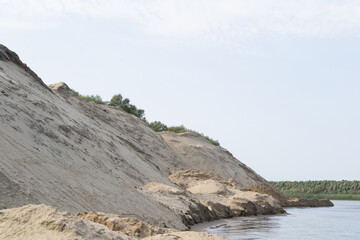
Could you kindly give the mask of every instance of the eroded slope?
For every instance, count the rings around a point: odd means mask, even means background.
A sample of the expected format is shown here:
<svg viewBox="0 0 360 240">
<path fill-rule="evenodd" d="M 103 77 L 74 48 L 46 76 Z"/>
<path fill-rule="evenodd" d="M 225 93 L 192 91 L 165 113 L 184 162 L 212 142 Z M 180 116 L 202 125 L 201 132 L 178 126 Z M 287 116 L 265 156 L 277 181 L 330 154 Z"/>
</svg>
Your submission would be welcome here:
<svg viewBox="0 0 360 240">
<path fill-rule="evenodd" d="M 154 132 L 139 119 L 118 109 L 85 102 L 73 96 L 65 84 L 61 84 L 54 88 L 55 94 L 41 82 L 15 61 L 11 61 L 12 57 L 2 57 L 0 61 L 0 173 L 9 180 L 9 185 L 20 186 L 16 191 L 29 196 L 29 201 L 12 202 L 14 191 L 3 191 L 0 196 L 3 208 L 20 206 L 26 203 L 42 203 L 53 206 L 60 210 L 75 211 L 100 211 L 132 216 L 151 222 L 163 223 L 180 229 L 184 228 L 180 218 L 174 213 L 160 204 L 149 199 L 135 188 L 152 181 L 160 182 L 172 185 L 165 174 L 171 168 L 181 167 L 175 155 L 158 134 Z M 8 56 L 15 53 L 6 52 Z"/>
<path fill-rule="evenodd" d="M 268 184 L 265 180 L 236 159 L 225 149 L 210 144 L 202 137 L 191 132 L 182 134 L 164 133 L 160 136 L 139 119 L 117 108 L 88 102 L 79 99 L 64 83 L 54 84 L 48 88 L 37 75 L 21 62 L 16 54 L 0 45 L 0 175 L 3 180 L 0 190 L 0 208 L 18 207 L 25 204 L 40 203 L 52 206 L 62 211 L 79 212 L 92 211 L 107 212 L 126 217 L 133 217 L 148 223 L 180 229 L 186 229 L 188 225 L 201 221 L 233 216 L 220 211 L 211 218 L 211 203 L 202 204 L 197 199 L 193 205 L 191 198 L 178 201 L 186 212 L 179 211 L 164 203 L 161 196 L 156 193 L 139 190 L 144 185 L 155 182 L 171 188 L 177 186 L 167 178 L 172 173 L 181 172 L 183 178 L 187 178 L 186 171 L 206 170 L 211 176 L 220 175 L 221 179 L 239 187 Z M 193 217 L 198 214 L 200 220 L 192 220 L 183 216 L 188 210 L 194 212 Z"/>
</svg>

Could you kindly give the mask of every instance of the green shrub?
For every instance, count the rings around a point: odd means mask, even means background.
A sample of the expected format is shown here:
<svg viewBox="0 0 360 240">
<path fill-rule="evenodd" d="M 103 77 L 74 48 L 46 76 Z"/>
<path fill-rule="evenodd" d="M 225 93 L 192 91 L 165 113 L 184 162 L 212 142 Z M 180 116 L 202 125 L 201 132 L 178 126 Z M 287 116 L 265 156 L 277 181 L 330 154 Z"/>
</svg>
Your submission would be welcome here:
<svg viewBox="0 0 360 240">
<path fill-rule="evenodd" d="M 110 101 L 109 105 L 112 106 L 116 106 L 121 108 L 125 111 L 136 116 L 140 118 L 143 118 L 145 114 L 145 111 L 142 109 L 136 109 L 138 108 L 134 105 L 130 104 L 130 100 L 127 98 L 123 99 L 122 95 L 120 94 L 116 94 L 118 95 L 114 95 Z"/>
<path fill-rule="evenodd" d="M 77 96 L 80 96 L 79 92 L 78 92 L 73 89 L 70 90 Z"/>
<path fill-rule="evenodd" d="M 156 121 L 149 123 L 149 125 L 154 131 L 158 132 L 167 131 L 168 129 L 168 127 L 164 124 L 159 121 Z"/>
<path fill-rule="evenodd" d="M 123 99 L 121 94 L 116 94 L 118 95 L 114 95 L 110 101 L 109 104 L 111 106 L 121 106 L 123 103 Z"/>
<path fill-rule="evenodd" d="M 168 132 L 169 131 L 177 133 L 182 133 L 190 131 L 190 130 L 186 128 L 182 125 L 178 126 L 173 126 L 168 128 Z"/>
<path fill-rule="evenodd" d="M 82 95 L 78 92 L 72 89 L 70 90 L 77 96 L 82 99 L 86 101 L 98 103 L 96 104 L 107 104 L 107 102 L 104 102 L 100 96 L 98 95 L 85 95 L 87 96 Z"/>
<path fill-rule="evenodd" d="M 80 98 L 86 101 L 90 102 L 94 102 L 98 104 L 106 104 L 99 95 L 87 95 L 85 96 L 79 95 Z"/>
<path fill-rule="evenodd" d="M 202 134 L 204 138 L 212 144 L 216 146 L 219 146 L 221 144 L 217 141 L 219 140 L 215 140 L 209 137 Z"/>
</svg>

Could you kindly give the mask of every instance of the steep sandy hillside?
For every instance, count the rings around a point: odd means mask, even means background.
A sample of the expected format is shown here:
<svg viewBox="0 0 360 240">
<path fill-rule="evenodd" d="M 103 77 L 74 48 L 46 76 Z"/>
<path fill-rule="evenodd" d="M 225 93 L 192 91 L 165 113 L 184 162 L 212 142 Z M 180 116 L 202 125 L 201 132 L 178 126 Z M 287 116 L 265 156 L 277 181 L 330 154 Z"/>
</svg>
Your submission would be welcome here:
<svg viewBox="0 0 360 240">
<path fill-rule="evenodd" d="M 136 217 L 151 222 L 165 223 L 169 226 L 184 228 L 180 218 L 174 213 L 157 202 L 151 200 L 134 188 L 153 181 L 171 184 L 165 173 L 171 168 L 182 167 L 176 156 L 159 135 L 146 126 L 141 120 L 118 109 L 81 101 L 63 84 L 53 86 L 54 93 L 32 72 L 20 62 L 15 54 L 2 46 L 0 53 L 0 176 L 7 185 L 1 185 L 0 204 L 1 208 L 16 207 L 28 203 L 42 203 L 56 207 L 60 210 L 75 211 L 96 211 L 109 212 Z"/>
<path fill-rule="evenodd" d="M 227 179 L 231 178 L 240 187 L 262 184 L 269 185 L 266 180 L 254 172 L 254 171 L 238 160 L 228 151 L 220 146 L 216 146 L 207 141 L 203 136 L 195 132 L 187 132 L 178 134 L 171 132 L 160 132 L 161 135 L 164 140 L 171 148 L 184 166 L 185 169 L 199 169 L 208 171 L 220 175 L 222 178 Z"/>
<path fill-rule="evenodd" d="M 185 174 L 184 170 L 207 170 L 209 175 L 218 174 L 222 178 L 240 187 L 252 185 L 267 185 L 266 181 L 236 159 L 225 149 L 211 145 L 202 137 L 193 133 L 178 134 L 166 133 L 159 135 L 138 118 L 114 107 L 87 102 L 78 98 L 64 82 L 47 87 L 33 71 L 20 61 L 17 55 L 0 44 L 0 209 L 40 203 L 54 207 L 62 211 L 76 212 L 97 211 L 117 214 L 123 217 L 133 217 L 152 224 L 186 230 L 186 225 L 215 218 L 206 218 L 212 210 L 190 197 L 182 202 L 184 211 L 174 211 L 173 206 L 164 205 L 160 194 L 143 191 L 141 187 L 152 182 L 158 183 L 171 188 L 177 185 L 167 178 L 173 173 Z M 187 216 L 193 217 L 198 216 L 200 220 L 190 221 Z"/>
</svg>

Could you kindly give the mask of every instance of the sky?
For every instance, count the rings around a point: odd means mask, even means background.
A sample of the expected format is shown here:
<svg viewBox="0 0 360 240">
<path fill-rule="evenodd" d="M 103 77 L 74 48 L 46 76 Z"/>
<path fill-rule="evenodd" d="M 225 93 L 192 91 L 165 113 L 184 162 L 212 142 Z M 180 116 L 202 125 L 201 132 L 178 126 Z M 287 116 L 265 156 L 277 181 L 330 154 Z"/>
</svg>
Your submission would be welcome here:
<svg viewBox="0 0 360 240">
<path fill-rule="evenodd" d="M 0 0 L 0 42 L 12 50 L 40 76 L 46 84 L 64 82 L 82 94 L 98 94 L 106 101 L 119 92 L 139 108 L 145 109 L 146 118 L 151 121 L 158 120 L 169 125 L 183 125 L 216 139 L 237 158 L 268 180 L 359 180 L 360 160 L 360 40 L 360 2 L 356 0 L 299 0 L 295 1 L 283 0 L 165 0 L 161 1 L 145 0 Z"/>
</svg>

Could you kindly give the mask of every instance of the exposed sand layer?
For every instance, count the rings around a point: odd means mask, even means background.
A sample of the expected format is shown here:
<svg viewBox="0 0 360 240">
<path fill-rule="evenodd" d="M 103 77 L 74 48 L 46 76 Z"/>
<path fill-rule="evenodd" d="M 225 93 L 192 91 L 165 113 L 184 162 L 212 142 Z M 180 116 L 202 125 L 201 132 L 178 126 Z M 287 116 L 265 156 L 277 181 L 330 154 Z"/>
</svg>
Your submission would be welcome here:
<svg viewBox="0 0 360 240">
<path fill-rule="evenodd" d="M 110 239 L 116 239 L 120 240 L 131 239 L 123 233 L 112 231 L 103 225 L 79 218 L 65 212 L 60 212 L 51 207 L 43 205 L 27 205 L 21 208 L 9 209 L 0 211 L 0 239 L 9 240 L 38 239 L 36 240 L 61 239 Z"/>
<path fill-rule="evenodd" d="M 178 187 L 167 186 L 166 184 L 152 182 L 140 188 L 140 190 L 148 194 L 156 200 L 181 215 L 185 224 L 189 226 L 198 223 L 220 219 L 241 216 L 264 214 L 276 214 L 285 212 L 278 201 L 269 195 L 257 193 L 252 191 L 243 191 L 234 184 L 224 180 L 219 176 L 206 171 L 194 170 L 187 170 L 175 172 L 169 177 L 175 183 L 179 184 Z M 182 172 L 188 177 L 183 178 Z M 194 178 L 198 178 L 198 181 L 193 181 Z M 187 184 L 186 180 L 190 181 Z"/>
<path fill-rule="evenodd" d="M 176 155 L 181 161 L 184 166 L 184 169 L 195 169 L 204 170 L 208 172 L 214 173 L 220 176 L 224 179 L 232 179 L 239 187 L 243 187 L 253 185 L 270 185 L 267 181 L 257 174 L 251 169 L 234 157 L 230 152 L 223 148 L 218 146 L 215 146 L 210 143 L 203 137 L 199 134 L 194 132 L 189 132 L 177 134 L 172 132 L 161 132 L 160 134 L 164 140 L 170 147 Z"/>
<path fill-rule="evenodd" d="M 74 215 L 66 212 L 61 212 L 51 207 L 44 205 L 27 205 L 20 208 L 7 209 L 0 211 L 0 239 L 7 240 L 46 240 L 50 239 L 55 240 L 86 240 L 90 239 L 119 240 L 136 240 L 140 239 L 153 240 L 193 240 L 197 239 L 212 240 L 221 240 L 228 239 L 223 237 L 206 233 L 194 232 L 180 232 L 174 229 L 169 229 L 156 227 L 132 218 L 120 218 L 118 215 L 92 212 L 88 213 L 79 213 Z"/>
<path fill-rule="evenodd" d="M 198 184 L 195 185 L 186 189 L 188 191 L 195 194 L 210 194 L 223 195 L 227 195 L 229 191 L 227 189 L 225 186 L 217 181 L 210 179 L 209 180 L 199 181 Z"/>
<path fill-rule="evenodd" d="M 113 214 L 109 214 L 98 212 L 85 212 L 81 213 L 78 213 L 74 216 L 81 218 L 89 220 L 93 222 L 98 223 L 104 225 L 113 231 L 119 231 L 124 233 L 132 237 L 143 238 L 160 234 L 170 233 L 178 230 L 162 227 L 154 226 L 147 223 L 141 221 L 135 218 L 123 218 L 117 215 Z"/>
<path fill-rule="evenodd" d="M 283 207 L 286 207 L 288 204 L 288 199 L 279 191 L 271 187 L 271 188 L 265 185 L 251 185 L 243 188 L 243 190 L 247 191 L 251 191 L 269 195 L 278 200 Z"/>
</svg>

